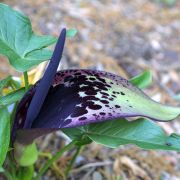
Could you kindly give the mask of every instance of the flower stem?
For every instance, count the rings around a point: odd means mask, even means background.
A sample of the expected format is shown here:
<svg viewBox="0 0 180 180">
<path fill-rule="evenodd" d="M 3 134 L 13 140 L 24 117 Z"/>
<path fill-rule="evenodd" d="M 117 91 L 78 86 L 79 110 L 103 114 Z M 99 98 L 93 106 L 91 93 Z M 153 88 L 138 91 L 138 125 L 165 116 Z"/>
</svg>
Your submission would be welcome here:
<svg viewBox="0 0 180 180">
<path fill-rule="evenodd" d="M 25 86 L 25 90 L 28 91 L 29 87 L 29 85 L 28 74 L 26 70 L 23 74 L 24 74 L 24 78 Z"/>
<path fill-rule="evenodd" d="M 60 177 L 62 177 L 62 180 L 65 180 L 66 178 L 64 174 L 58 167 L 57 163 L 55 162 L 53 162 L 52 166 L 52 170 L 54 170 L 56 174 Z M 47 152 L 39 152 L 39 156 L 45 157 L 49 159 L 53 158 L 52 157 L 52 154 Z"/>
<path fill-rule="evenodd" d="M 74 164 L 77 157 L 80 153 L 82 149 L 82 146 L 78 146 L 75 153 L 72 158 L 70 162 L 65 171 L 65 174 L 67 177 Z"/>
<path fill-rule="evenodd" d="M 63 153 L 71 149 L 76 143 L 76 142 L 74 139 L 72 142 L 65 146 L 60 150 L 49 160 L 47 162 L 40 170 L 36 177 L 35 176 L 34 180 L 38 180 L 47 170 L 55 161 L 61 157 Z"/>
<path fill-rule="evenodd" d="M 5 170 L 3 173 L 6 177 L 8 180 L 13 180 L 13 178 L 9 172 Z"/>
</svg>

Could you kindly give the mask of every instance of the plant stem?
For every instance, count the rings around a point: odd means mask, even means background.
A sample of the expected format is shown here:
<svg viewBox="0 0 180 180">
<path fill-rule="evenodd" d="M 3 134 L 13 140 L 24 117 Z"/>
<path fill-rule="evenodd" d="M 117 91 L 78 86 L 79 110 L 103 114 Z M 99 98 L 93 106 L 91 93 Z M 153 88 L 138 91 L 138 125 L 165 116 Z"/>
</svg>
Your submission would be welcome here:
<svg viewBox="0 0 180 180">
<path fill-rule="evenodd" d="M 72 158 L 70 162 L 65 171 L 65 174 L 67 177 L 74 164 L 77 157 L 81 151 L 82 150 L 82 146 L 78 146 L 75 153 Z"/>
<path fill-rule="evenodd" d="M 76 143 L 76 142 L 74 139 L 72 142 L 65 146 L 60 150 L 49 160 L 47 162 L 40 170 L 36 177 L 35 176 L 34 180 L 38 180 L 47 170 L 55 161 L 61 157 L 63 153 L 71 149 Z"/>
<path fill-rule="evenodd" d="M 58 167 L 55 161 L 52 165 L 52 170 L 54 170 L 57 175 L 62 177 L 63 180 L 65 180 L 66 179 L 64 174 Z M 39 156 L 42 156 L 47 158 L 50 159 L 52 158 L 52 154 L 51 153 L 43 152 L 39 152 Z"/>
<path fill-rule="evenodd" d="M 15 102 L 12 113 L 11 114 L 11 129 L 13 125 L 14 116 L 15 118 L 16 111 L 18 104 L 19 103 Z"/>
<path fill-rule="evenodd" d="M 29 83 L 27 71 L 26 71 L 22 74 L 24 74 L 24 78 L 25 86 L 25 90 L 28 91 L 29 87 Z"/>
<path fill-rule="evenodd" d="M 6 177 L 8 180 L 13 180 L 13 178 L 9 172 L 8 171 L 4 171 L 3 173 Z"/>
</svg>

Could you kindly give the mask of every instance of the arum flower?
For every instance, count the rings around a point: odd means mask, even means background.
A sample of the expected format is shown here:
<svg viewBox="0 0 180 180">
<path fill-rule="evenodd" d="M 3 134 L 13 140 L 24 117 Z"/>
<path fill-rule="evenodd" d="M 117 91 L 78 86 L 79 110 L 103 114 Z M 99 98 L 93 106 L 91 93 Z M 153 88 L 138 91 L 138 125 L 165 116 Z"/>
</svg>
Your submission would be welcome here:
<svg viewBox="0 0 180 180">
<path fill-rule="evenodd" d="M 117 75 L 108 72 L 86 69 L 73 69 L 56 72 L 61 58 L 64 46 L 66 34 L 66 30 L 63 28 L 57 43 L 49 65 L 44 75 L 24 96 L 18 105 L 13 128 L 12 137 L 14 144 L 21 148 L 25 145 L 31 145 L 34 139 L 42 135 L 61 129 L 86 125 L 91 123 L 95 123 L 105 121 L 110 121 L 116 119 L 142 116 L 157 121 L 169 121 L 177 118 L 180 114 L 180 108 L 163 105 L 156 102 L 151 99 L 142 91 L 133 85 L 127 80 Z M 19 147 L 17 152 L 19 153 Z"/>
<path fill-rule="evenodd" d="M 63 29 L 57 43 L 50 63 L 42 79 L 35 84 L 24 96 L 18 106 L 14 123 L 13 133 L 15 139 L 16 135 L 15 132 L 19 132 L 18 139 L 24 143 L 30 142 L 35 138 L 41 135 L 58 129 L 81 126 L 92 123 L 112 120 L 122 118 L 142 116 L 157 121 L 169 121 L 177 118 L 180 114 L 180 108 L 163 105 L 156 102 L 151 99 L 139 89 L 131 84 L 129 81 L 117 75 L 108 72 L 85 69 L 80 69 L 64 70 L 56 72 L 59 62 L 61 58 L 65 41 L 66 31 L 67 30 Z M 23 132 L 23 138 L 21 136 Z"/>
</svg>

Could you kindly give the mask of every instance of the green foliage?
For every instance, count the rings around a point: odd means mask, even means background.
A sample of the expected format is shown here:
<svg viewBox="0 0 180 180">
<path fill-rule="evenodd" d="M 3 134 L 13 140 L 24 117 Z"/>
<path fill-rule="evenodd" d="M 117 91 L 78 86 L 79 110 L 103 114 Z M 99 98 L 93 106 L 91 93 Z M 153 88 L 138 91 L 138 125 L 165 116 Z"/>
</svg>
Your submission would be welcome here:
<svg viewBox="0 0 180 180">
<path fill-rule="evenodd" d="M 25 88 L 21 88 L 19 89 L 14 91 L 4 96 L 0 96 L 0 107 L 3 106 L 9 105 L 14 103 L 20 100 L 21 100 L 21 99 L 25 93 Z"/>
<path fill-rule="evenodd" d="M 0 167 L 0 173 L 4 172 L 4 168 L 2 167 Z"/>
<path fill-rule="evenodd" d="M 0 81 L 0 94 L 2 90 L 6 85 L 7 87 L 7 85 L 10 81 L 11 80 L 11 76 L 9 76 L 4 79 Z"/>
<path fill-rule="evenodd" d="M 66 35 L 68 37 L 74 37 L 77 33 L 77 29 L 73 28 L 69 29 L 68 28 Z"/>
<path fill-rule="evenodd" d="M 117 147 L 121 145 L 132 144 L 136 145 L 144 149 L 154 149 L 169 150 L 173 150 L 180 151 L 180 136 L 172 134 L 173 135 L 167 136 L 165 133 L 160 126 L 159 126 L 155 123 L 146 119 L 138 119 L 138 120 L 131 122 L 126 121 L 128 120 L 122 119 L 118 119 L 120 120 L 109 121 L 101 123 L 91 124 L 86 126 L 75 128 L 63 129 L 63 132 L 73 139 L 77 139 L 77 140 L 82 136 L 86 136 L 90 138 L 92 140 L 96 142 L 105 146 L 113 148 Z"/>
<path fill-rule="evenodd" d="M 77 140 L 77 143 L 76 144 L 80 146 L 88 144 L 92 142 L 92 141 L 89 137 L 84 134 L 83 127 L 77 127 L 79 128 L 74 128 L 62 129 L 62 130 L 69 138 L 73 140 Z"/>
<path fill-rule="evenodd" d="M 170 7 L 175 5 L 177 1 L 178 0 L 154 0 L 158 3 L 163 4 L 167 6 L 171 6 Z"/>
<path fill-rule="evenodd" d="M 1 167 L 4 161 L 5 160 L 9 145 L 10 137 L 10 115 L 6 107 L 2 107 L 4 108 L 0 108 L 0 117 L 1 115 L 0 120 L 0 167 Z"/>
<path fill-rule="evenodd" d="M 32 180 L 33 179 L 34 169 L 33 165 L 26 167 L 21 167 L 20 172 L 18 175 L 18 178 L 21 180 Z"/>
<path fill-rule="evenodd" d="M 152 75 L 151 71 L 147 70 L 148 71 L 145 71 L 142 73 L 136 76 L 129 80 L 132 84 L 141 89 L 142 89 L 146 88 L 152 84 Z"/>
<path fill-rule="evenodd" d="M 32 144 L 24 145 L 16 141 L 14 144 L 14 157 L 16 161 L 17 165 L 18 163 L 19 165 L 24 167 L 32 165 L 35 163 L 38 157 L 38 153 L 36 145 L 34 142 Z"/>
<path fill-rule="evenodd" d="M 18 71 L 24 72 L 36 65 L 46 60 L 51 58 L 52 52 L 44 48 L 56 42 L 56 38 L 55 38 L 51 36 L 41 36 L 35 35 L 32 29 L 31 23 L 28 17 L 14 10 L 10 7 L 1 3 L 0 4 L 0 39 L 0 53 L 8 58 L 11 65 Z"/>
<path fill-rule="evenodd" d="M 9 76 L 2 80 L 0 80 L 0 95 L 4 94 L 2 92 L 3 88 L 7 87 L 13 89 L 19 89 L 21 87 L 21 83 L 13 78 L 13 77 L 9 75 Z"/>
</svg>

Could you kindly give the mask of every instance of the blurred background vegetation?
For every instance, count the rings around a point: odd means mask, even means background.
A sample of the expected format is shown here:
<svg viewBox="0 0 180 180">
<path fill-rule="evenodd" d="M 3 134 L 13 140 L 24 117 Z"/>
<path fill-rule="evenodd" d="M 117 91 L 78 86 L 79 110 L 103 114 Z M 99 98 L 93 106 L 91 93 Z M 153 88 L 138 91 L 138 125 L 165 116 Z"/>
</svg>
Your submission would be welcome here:
<svg viewBox="0 0 180 180">
<path fill-rule="evenodd" d="M 160 102 L 178 106 L 180 103 L 180 6 L 180 0 L 99 0 L 86 1 L 80 0 L 73 1 L 69 0 L 3 0 L 2 2 L 12 6 L 14 8 L 21 11 L 30 17 L 34 31 L 40 34 L 46 34 L 58 36 L 59 32 L 62 27 L 75 28 L 79 31 L 75 38 L 67 40 L 65 52 L 60 67 L 61 69 L 72 68 L 89 68 L 109 71 L 113 73 L 118 74 L 126 78 L 130 78 L 147 69 L 151 69 L 154 76 L 153 85 L 145 91 L 154 99 Z M 73 179 L 91 179 L 95 180 L 104 179 L 152 179 L 175 180 L 180 179 L 180 154 L 174 152 L 156 151 L 146 151 L 130 145 L 113 150 L 96 144 L 92 144 L 85 149 L 77 160 L 74 169 L 71 174 Z M 44 137 L 39 146 L 43 151 L 50 151 L 55 152 L 68 140 L 59 132 Z M 5 77 L 9 74 L 18 75 L 8 64 L 8 60 L 0 56 L 0 79 Z M 177 120 L 170 123 L 159 123 L 165 130 L 168 134 L 174 131 L 180 134 L 180 122 Z M 61 170 L 65 166 L 72 154 L 70 153 L 60 159 L 58 165 Z M 56 170 L 51 169 L 47 173 L 44 178 L 59 179 Z M 41 159 L 39 163 L 45 160 Z"/>
</svg>

